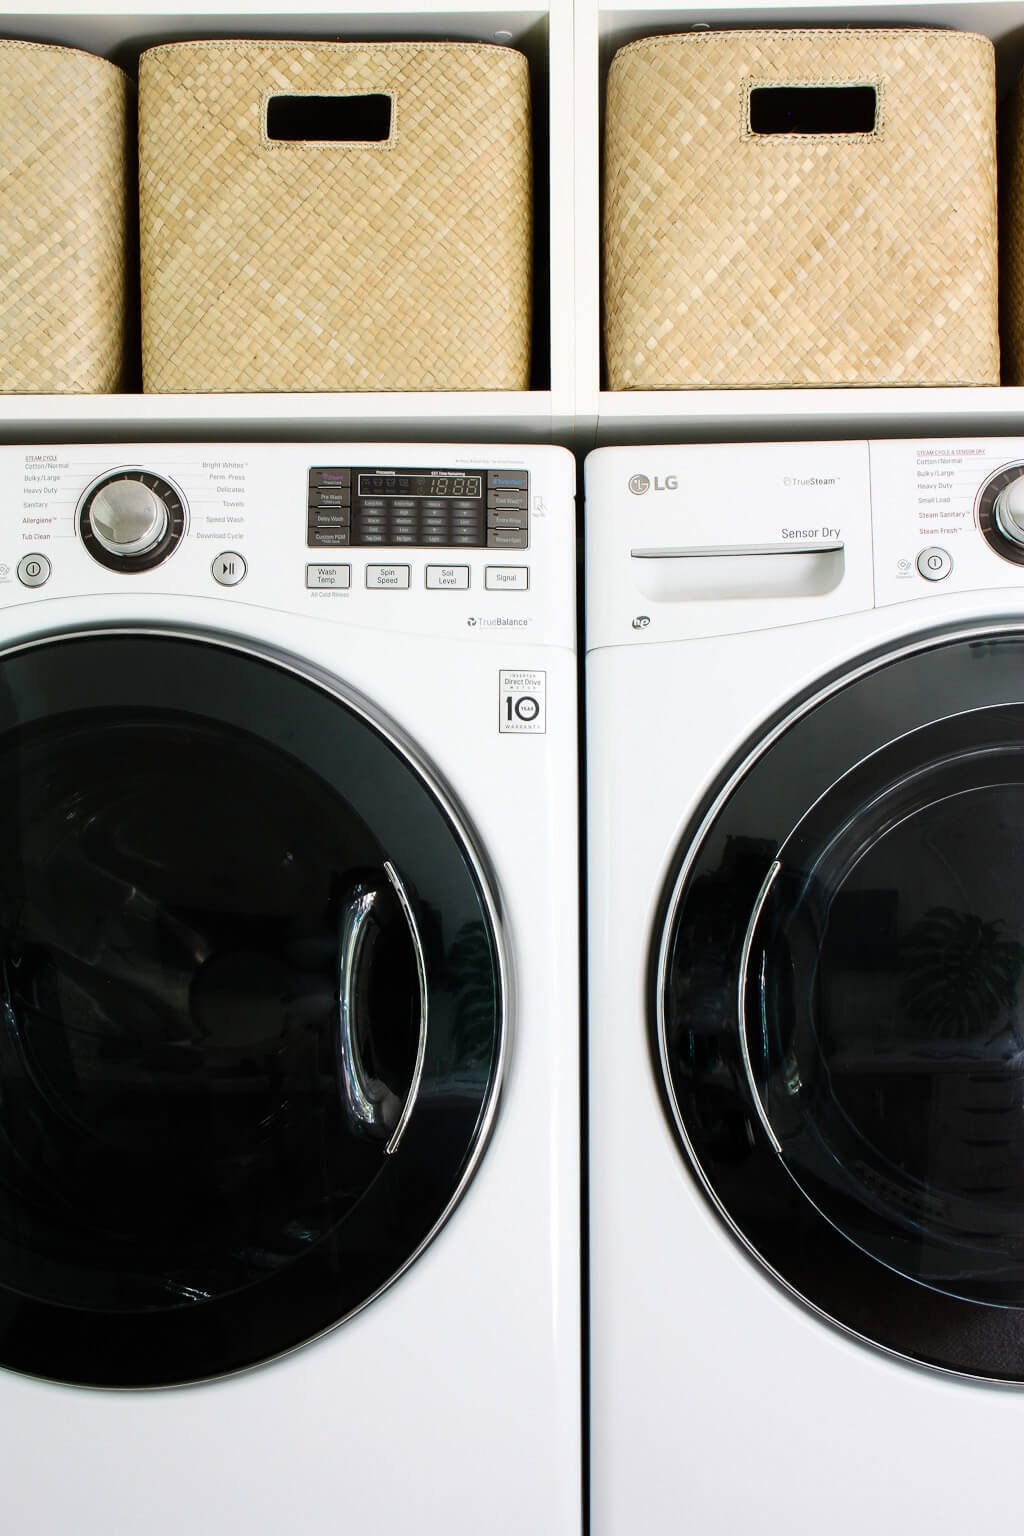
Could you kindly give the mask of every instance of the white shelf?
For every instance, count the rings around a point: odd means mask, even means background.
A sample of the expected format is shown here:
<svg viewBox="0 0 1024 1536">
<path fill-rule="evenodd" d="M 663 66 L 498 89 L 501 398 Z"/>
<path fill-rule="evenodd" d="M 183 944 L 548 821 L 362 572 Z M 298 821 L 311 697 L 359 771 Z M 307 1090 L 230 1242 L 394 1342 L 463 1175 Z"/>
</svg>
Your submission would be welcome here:
<svg viewBox="0 0 1024 1536">
<path fill-rule="evenodd" d="M 573 431 L 569 412 L 556 413 L 550 391 L 511 393 L 466 393 L 238 394 L 14 395 L 0 396 L 0 441 L 10 443 L 189 439 L 198 441 L 235 440 L 323 440 L 366 439 L 368 435 L 389 439 L 434 437 L 439 440 L 562 440 Z"/>
<path fill-rule="evenodd" d="M 973 388 L 750 390 L 699 390 L 684 392 L 598 392 L 596 403 L 596 439 L 601 443 L 790 440 L 805 439 L 818 440 L 874 437 L 923 437 L 967 434 L 981 436 L 1020 435 L 1024 426 L 1024 388 L 977 387 Z"/>
</svg>

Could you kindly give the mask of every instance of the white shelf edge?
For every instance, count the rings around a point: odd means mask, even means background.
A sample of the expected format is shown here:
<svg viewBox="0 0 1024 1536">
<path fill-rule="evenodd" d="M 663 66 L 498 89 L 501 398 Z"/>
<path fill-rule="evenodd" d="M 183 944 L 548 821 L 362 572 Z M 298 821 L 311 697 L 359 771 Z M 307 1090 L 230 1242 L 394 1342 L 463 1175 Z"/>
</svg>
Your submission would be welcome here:
<svg viewBox="0 0 1024 1536">
<path fill-rule="evenodd" d="M 559 409 L 550 391 L 508 393 L 368 394 L 83 395 L 8 395 L 0 397 L 0 441 L 122 438 L 126 437 L 186 435 L 207 440 L 237 434 L 285 440 L 308 436 L 325 439 L 373 434 L 440 438 L 514 436 L 562 437 L 571 428 L 572 412 L 567 405 Z"/>
<path fill-rule="evenodd" d="M 864 388 L 757 390 L 698 390 L 682 392 L 599 392 L 592 405 L 599 442 L 634 440 L 708 440 L 741 441 L 744 437 L 795 440 L 803 436 L 821 437 L 943 435 L 951 431 L 1016 435 L 1024 431 L 1024 387 L 995 386 L 972 388 Z"/>
</svg>

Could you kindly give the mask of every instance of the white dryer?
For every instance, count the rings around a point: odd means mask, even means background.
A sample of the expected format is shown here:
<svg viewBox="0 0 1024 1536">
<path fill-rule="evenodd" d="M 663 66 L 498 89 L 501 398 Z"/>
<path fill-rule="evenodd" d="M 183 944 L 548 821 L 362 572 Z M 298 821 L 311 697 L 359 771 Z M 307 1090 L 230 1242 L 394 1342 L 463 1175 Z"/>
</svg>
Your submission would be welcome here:
<svg viewBox="0 0 1024 1536">
<path fill-rule="evenodd" d="M 95 1532 L 539 1532 L 577 1536 L 580 1516 L 575 570 L 574 461 L 559 448 L 348 444 L 81 446 L 0 450 L 0 1480 L 10 1529 Z"/>
<path fill-rule="evenodd" d="M 594 1536 L 685 1529 L 696 1534 L 930 1531 L 946 1536 L 1003 1522 L 1019 1504 L 1024 1385 L 1024 440 L 614 448 L 591 454 L 586 466 L 592 1503 Z"/>
</svg>

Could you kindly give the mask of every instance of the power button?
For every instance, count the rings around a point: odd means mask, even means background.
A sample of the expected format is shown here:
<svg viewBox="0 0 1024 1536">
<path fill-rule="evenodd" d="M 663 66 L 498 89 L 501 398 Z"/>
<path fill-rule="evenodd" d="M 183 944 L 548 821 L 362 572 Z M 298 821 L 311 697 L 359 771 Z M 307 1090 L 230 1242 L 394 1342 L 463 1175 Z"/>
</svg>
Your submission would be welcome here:
<svg viewBox="0 0 1024 1536">
<path fill-rule="evenodd" d="M 45 584 L 51 574 L 51 563 L 45 555 L 34 553 L 23 557 L 16 568 L 19 581 L 24 585 L 30 587 L 36 587 Z"/>
<path fill-rule="evenodd" d="M 916 563 L 919 574 L 927 580 L 932 581 L 942 580 L 950 574 L 953 564 L 951 557 L 945 550 L 936 546 L 925 548 L 919 553 Z"/>
</svg>

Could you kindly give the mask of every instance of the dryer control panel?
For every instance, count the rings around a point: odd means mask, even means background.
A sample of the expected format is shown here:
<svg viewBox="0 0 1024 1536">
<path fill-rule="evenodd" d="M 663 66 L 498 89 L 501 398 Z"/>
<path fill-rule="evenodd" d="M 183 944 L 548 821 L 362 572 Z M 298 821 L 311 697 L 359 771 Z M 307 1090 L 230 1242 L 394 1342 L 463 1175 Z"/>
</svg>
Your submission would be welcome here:
<svg viewBox="0 0 1024 1536">
<path fill-rule="evenodd" d="M 588 646 L 642 643 L 764 630 L 956 594 L 1012 591 L 1015 605 L 1024 599 L 1024 438 L 689 445 L 600 449 L 588 457 L 586 469 L 588 604 Z"/>
<path fill-rule="evenodd" d="M 954 439 L 927 441 L 885 441 L 868 443 L 872 493 L 876 600 L 879 606 L 948 593 L 1024 587 L 1024 439 Z"/>
</svg>

